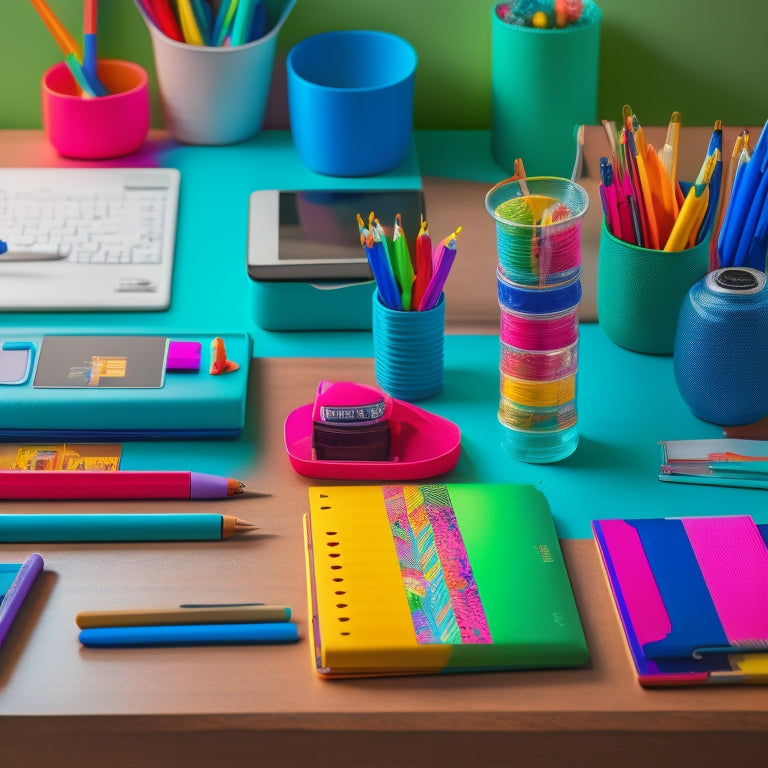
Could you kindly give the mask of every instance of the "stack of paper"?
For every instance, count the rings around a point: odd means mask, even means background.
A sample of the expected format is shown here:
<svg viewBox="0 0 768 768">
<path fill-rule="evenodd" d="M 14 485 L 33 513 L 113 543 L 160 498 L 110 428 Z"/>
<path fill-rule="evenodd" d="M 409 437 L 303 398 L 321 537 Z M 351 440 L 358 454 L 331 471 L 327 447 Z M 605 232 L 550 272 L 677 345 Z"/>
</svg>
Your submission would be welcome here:
<svg viewBox="0 0 768 768">
<path fill-rule="evenodd" d="M 757 526 L 749 515 L 592 521 L 596 540 L 640 683 L 645 686 L 693 685 L 711 683 L 768 683 L 768 526 Z"/>
<path fill-rule="evenodd" d="M 720 438 L 716 439 L 660 441 L 660 462 L 659 479 L 666 482 L 705 484 L 749 488 L 768 489 L 768 441 L 741 439 Z"/>
</svg>

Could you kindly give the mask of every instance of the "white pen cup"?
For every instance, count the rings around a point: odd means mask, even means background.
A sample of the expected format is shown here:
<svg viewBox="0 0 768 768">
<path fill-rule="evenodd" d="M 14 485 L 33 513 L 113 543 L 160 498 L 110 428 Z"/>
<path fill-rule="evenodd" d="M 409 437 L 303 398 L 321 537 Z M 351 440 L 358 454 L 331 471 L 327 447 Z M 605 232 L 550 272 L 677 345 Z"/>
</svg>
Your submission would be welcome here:
<svg viewBox="0 0 768 768">
<path fill-rule="evenodd" d="M 226 145 L 245 141 L 259 133 L 263 125 L 272 78 L 278 33 L 297 0 L 267 0 L 266 34 L 244 45 L 228 46 L 203 46 L 177 42 L 161 32 L 147 16 L 138 0 L 134 0 L 150 33 L 161 105 L 166 129 L 179 142 L 196 145 Z"/>
<path fill-rule="evenodd" d="M 445 299 L 443 294 L 432 309 L 421 311 L 395 310 L 382 303 L 379 291 L 374 291 L 372 324 L 376 379 L 379 386 L 390 396 L 407 401 L 423 400 L 439 394 L 443 389 L 444 367 Z"/>
</svg>

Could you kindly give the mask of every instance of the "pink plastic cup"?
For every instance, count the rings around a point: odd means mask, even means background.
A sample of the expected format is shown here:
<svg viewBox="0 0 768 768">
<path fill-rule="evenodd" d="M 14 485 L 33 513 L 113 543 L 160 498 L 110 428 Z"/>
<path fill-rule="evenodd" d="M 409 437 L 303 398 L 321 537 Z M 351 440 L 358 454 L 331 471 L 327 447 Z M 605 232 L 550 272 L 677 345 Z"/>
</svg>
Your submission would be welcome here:
<svg viewBox="0 0 768 768">
<path fill-rule="evenodd" d="M 98 76 L 110 93 L 104 97 L 83 97 L 65 62 L 58 63 L 44 73 L 41 83 L 42 121 L 45 132 L 52 145 L 62 156 L 80 159 L 102 159 L 127 155 L 139 149 L 146 138 L 150 121 L 150 113 L 147 72 L 140 66 L 128 61 L 103 59 L 98 62 Z"/>
</svg>

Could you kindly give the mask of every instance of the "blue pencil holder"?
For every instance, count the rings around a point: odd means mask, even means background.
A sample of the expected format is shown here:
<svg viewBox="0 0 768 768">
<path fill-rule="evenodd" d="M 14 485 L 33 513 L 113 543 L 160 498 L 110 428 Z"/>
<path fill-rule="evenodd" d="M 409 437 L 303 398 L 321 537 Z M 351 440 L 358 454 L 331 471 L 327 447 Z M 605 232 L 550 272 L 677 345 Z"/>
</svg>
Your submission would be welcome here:
<svg viewBox="0 0 768 768">
<path fill-rule="evenodd" d="M 378 175 L 391 170 L 404 162 L 412 149 L 414 83 L 417 55 L 410 43 L 395 35 L 374 30 L 344 30 L 323 33 L 306 38 L 292 48 L 286 59 L 289 115 L 292 137 L 299 156 L 309 168 L 321 174 L 343 177 Z"/>
<path fill-rule="evenodd" d="M 376 290 L 373 299 L 372 325 L 376 379 L 379 386 L 392 397 L 408 401 L 423 400 L 436 395 L 442 391 L 444 374 L 444 351 L 445 299 L 443 294 L 434 308 L 426 311 L 413 311 L 393 310 L 383 304 Z"/>
</svg>

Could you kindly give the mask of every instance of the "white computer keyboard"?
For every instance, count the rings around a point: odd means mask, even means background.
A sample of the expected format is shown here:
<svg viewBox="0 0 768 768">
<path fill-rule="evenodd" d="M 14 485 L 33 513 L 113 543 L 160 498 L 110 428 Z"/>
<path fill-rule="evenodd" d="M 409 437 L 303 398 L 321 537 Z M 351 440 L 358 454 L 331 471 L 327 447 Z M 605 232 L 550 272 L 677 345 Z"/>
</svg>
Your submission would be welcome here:
<svg viewBox="0 0 768 768">
<path fill-rule="evenodd" d="M 93 188 L 70 188 L 49 175 L 16 185 L 3 184 L 0 188 L 0 221 L 2 225 L 1 238 L 6 241 L 11 252 L 59 256 L 73 262 L 88 263 L 159 263 L 163 257 L 163 236 L 168 203 L 168 184 L 154 180 L 137 186 L 116 185 L 105 175 L 89 176 L 95 183 Z"/>
<path fill-rule="evenodd" d="M 180 175 L 177 169 L 157 168 L 0 168 L 0 237 L 8 246 L 0 258 L 0 309 L 108 309 L 112 308 L 159 309 L 169 305 L 179 197 Z"/>
</svg>

